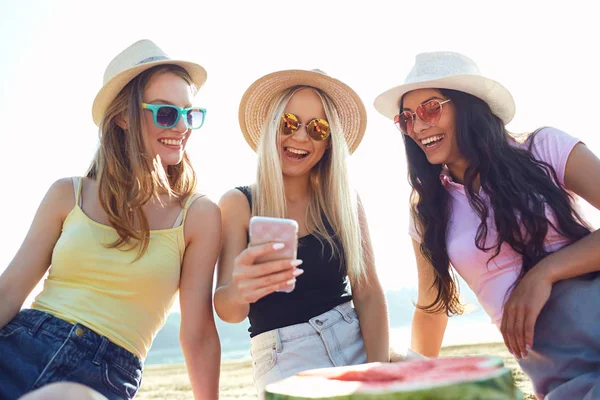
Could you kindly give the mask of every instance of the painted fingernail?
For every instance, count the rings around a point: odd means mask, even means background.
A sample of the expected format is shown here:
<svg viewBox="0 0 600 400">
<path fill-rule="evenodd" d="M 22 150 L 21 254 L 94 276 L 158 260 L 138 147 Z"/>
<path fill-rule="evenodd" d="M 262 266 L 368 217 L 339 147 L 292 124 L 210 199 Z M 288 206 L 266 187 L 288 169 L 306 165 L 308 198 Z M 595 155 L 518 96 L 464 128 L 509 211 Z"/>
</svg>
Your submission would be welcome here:
<svg viewBox="0 0 600 400">
<path fill-rule="evenodd" d="M 274 244 L 273 245 L 273 249 L 276 250 L 282 249 L 285 245 L 284 243 L 276 243 Z"/>
<path fill-rule="evenodd" d="M 289 280 L 285 283 L 288 285 L 291 285 L 295 283 L 296 281 L 296 279 L 294 278 Z"/>
<path fill-rule="evenodd" d="M 521 353 L 521 358 L 525 358 L 527 356 L 526 353 Z"/>
<path fill-rule="evenodd" d="M 296 267 L 302 264 L 303 262 L 303 260 L 297 259 L 296 260 L 292 260 L 290 263 L 290 264 L 292 267 Z"/>
<path fill-rule="evenodd" d="M 303 272 L 304 274 L 304 270 L 298 268 L 293 271 L 293 276 L 296 277 L 302 274 Z"/>
<path fill-rule="evenodd" d="M 531 347 L 528 343 L 525 347 L 527 352 L 531 351 Z"/>
</svg>

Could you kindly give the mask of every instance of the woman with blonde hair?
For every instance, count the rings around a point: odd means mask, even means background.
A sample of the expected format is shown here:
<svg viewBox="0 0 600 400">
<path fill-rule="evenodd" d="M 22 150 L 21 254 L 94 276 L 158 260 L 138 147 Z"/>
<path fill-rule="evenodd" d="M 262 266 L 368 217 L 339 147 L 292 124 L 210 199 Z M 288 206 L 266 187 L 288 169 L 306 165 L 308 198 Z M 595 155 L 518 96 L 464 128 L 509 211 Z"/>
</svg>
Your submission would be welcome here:
<svg viewBox="0 0 600 400">
<path fill-rule="evenodd" d="M 107 67 L 103 85 L 93 104 L 93 120 L 99 126 L 100 144 L 86 177 L 61 179 L 53 184 L 41 204 L 22 246 L 0 279 L 0 397 L 13 399 L 33 390 L 30 397 L 48 398 L 64 387 L 63 396 L 90 388 L 89 397 L 102 395 L 109 399 L 132 399 L 141 385 L 144 360 L 156 334 L 163 325 L 179 290 L 182 316 L 180 339 L 196 399 L 215 399 L 218 395 L 220 347 L 212 312 L 212 278 L 220 244 L 220 212 L 216 205 L 205 197 L 195 194 L 196 177 L 185 150 L 192 130 L 202 127 L 206 110 L 191 105 L 193 97 L 206 79 L 206 71 L 196 63 L 171 59 L 150 40 L 142 40 L 135 43 L 116 56 Z M 19 311 L 26 298 L 51 265 L 42 290 L 30 308 Z M 61 382 L 45 390 L 44 384 Z"/>
<path fill-rule="evenodd" d="M 307 369 L 363 363 L 369 361 L 389 361 L 388 321 L 384 295 L 376 274 L 365 214 L 358 198 L 350 189 L 346 162 L 348 155 L 358 147 L 366 128 L 366 111 L 358 95 L 347 85 L 319 71 L 290 70 L 272 73 L 259 79 L 248 88 L 240 104 L 240 125 L 245 138 L 254 151 L 258 151 L 257 183 L 228 191 L 220 201 L 223 225 L 223 245 L 219 260 L 215 306 L 217 313 L 224 321 L 238 323 L 249 317 L 255 383 L 260 396 L 266 384 Z M 294 219 L 299 225 L 298 258 L 258 263 L 256 259 L 282 248 L 281 242 L 249 247 L 249 221 L 252 216 L 261 216 Z M 290 285 L 296 285 L 292 291 L 286 290 Z"/>
</svg>

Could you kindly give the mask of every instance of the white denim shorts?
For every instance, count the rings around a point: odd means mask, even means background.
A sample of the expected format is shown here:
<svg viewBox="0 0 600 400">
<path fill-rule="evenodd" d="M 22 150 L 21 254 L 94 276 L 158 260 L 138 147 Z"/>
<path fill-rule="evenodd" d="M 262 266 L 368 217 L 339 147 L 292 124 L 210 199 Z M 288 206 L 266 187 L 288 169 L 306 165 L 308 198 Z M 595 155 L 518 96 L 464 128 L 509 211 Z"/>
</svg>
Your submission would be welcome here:
<svg viewBox="0 0 600 400">
<path fill-rule="evenodd" d="M 366 354 L 357 314 L 349 301 L 311 319 L 307 322 L 265 332 L 256 336 L 251 339 L 251 352 L 253 364 L 254 379 L 259 398 L 263 399 L 263 391 L 266 385 L 293 375 L 301 371 L 317 368 L 362 364 L 367 362 Z"/>
</svg>

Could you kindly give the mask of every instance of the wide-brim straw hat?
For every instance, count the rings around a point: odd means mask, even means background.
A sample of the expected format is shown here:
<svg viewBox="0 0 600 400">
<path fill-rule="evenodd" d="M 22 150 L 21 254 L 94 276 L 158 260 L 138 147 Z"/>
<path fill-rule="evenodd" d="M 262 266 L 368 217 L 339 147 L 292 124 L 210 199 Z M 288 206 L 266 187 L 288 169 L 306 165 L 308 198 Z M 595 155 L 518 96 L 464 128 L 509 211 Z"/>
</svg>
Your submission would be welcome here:
<svg viewBox="0 0 600 400">
<path fill-rule="evenodd" d="M 253 150 L 257 150 L 262 128 L 266 121 L 268 112 L 274 98 L 284 90 L 297 86 L 307 86 L 321 90 L 331 98 L 337 110 L 344 135 L 350 153 L 354 152 L 360 143 L 366 130 L 367 118 L 365 106 L 356 92 L 343 82 L 331 77 L 319 70 L 285 70 L 268 74 L 255 81 L 245 92 L 239 105 L 239 121 L 242 132 L 247 142 Z"/>
<path fill-rule="evenodd" d="M 418 54 L 415 59 L 415 63 L 406 78 L 403 84 L 392 88 L 382 93 L 375 99 L 374 104 L 377 111 L 392 120 L 399 112 L 400 103 L 403 95 L 416 89 L 431 88 L 451 89 L 467 93 L 482 99 L 490 106 L 492 112 L 507 125 L 515 115 L 515 105 L 513 97 L 507 89 L 495 80 L 482 76 L 475 62 L 467 56 L 454 52 L 430 52 Z"/>
<path fill-rule="evenodd" d="M 199 88 L 205 83 L 207 76 L 205 69 L 200 65 L 196 63 L 183 60 L 171 59 L 163 50 L 150 40 L 145 39 L 136 42 L 124 50 L 111 61 L 105 71 L 102 87 L 94 99 L 92 110 L 93 120 L 95 124 L 99 126 L 106 110 L 119 93 L 131 80 L 144 71 L 148 69 L 159 65 L 168 64 L 177 65 L 185 69 L 190 75 L 193 83 Z"/>
</svg>

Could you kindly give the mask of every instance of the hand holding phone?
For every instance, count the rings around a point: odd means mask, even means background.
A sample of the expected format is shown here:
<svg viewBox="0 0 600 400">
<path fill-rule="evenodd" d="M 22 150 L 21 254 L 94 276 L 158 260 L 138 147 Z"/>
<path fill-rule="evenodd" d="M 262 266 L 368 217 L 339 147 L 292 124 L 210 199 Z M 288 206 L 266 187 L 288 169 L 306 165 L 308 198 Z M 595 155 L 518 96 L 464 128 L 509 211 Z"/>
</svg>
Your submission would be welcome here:
<svg viewBox="0 0 600 400">
<path fill-rule="evenodd" d="M 290 219 L 256 216 L 251 218 L 249 228 L 250 241 L 249 248 L 271 242 L 284 244 L 283 248 L 260 257 L 255 260 L 255 263 L 263 263 L 271 261 L 288 259 L 293 260 L 297 258 L 298 228 L 297 221 Z M 279 291 L 288 293 L 294 290 L 296 284 L 294 283 Z"/>
</svg>

